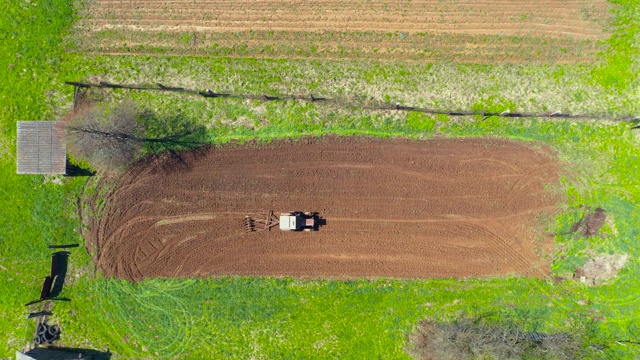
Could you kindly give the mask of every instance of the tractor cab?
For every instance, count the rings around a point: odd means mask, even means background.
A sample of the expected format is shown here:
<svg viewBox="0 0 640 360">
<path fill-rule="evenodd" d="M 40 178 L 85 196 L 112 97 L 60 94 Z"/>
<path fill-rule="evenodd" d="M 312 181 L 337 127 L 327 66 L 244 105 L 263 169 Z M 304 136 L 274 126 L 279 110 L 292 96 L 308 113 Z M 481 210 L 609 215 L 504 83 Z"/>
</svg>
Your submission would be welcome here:
<svg viewBox="0 0 640 360">
<path fill-rule="evenodd" d="M 279 226 L 281 230 L 286 231 L 317 231 L 318 229 L 317 213 L 307 212 L 291 212 L 287 213 L 281 213 L 279 219 Z"/>
</svg>

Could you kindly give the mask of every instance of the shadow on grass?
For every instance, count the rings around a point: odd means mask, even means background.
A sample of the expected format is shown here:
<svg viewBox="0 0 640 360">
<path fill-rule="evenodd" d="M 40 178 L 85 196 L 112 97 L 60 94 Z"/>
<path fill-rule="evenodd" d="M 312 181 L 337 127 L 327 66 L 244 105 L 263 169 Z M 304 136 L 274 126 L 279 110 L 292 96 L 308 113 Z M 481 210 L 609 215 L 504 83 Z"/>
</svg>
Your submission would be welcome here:
<svg viewBox="0 0 640 360">
<path fill-rule="evenodd" d="M 111 359 L 111 353 L 108 351 L 101 351 L 89 349 L 77 348 L 68 348 L 49 347 L 45 348 L 35 348 L 23 354 L 29 356 L 29 359 L 82 359 L 105 360 Z"/>
<path fill-rule="evenodd" d="M 95 171 L 85 169 L 77 165 L 69 163 L 68 158 L 66 164 L 65 176 L 72 177 L 80 177 L 93 176 L 95 175 Z"/>
<path fill-rule="evenodd" d="M 144 152 L 155 159 L 161 159 L 163 170 L 169 172 L 189 170 L 191 168 L 190 161 L 205 153 L 205 148 L 209 145 L 207 131 L 206 127 L 195 120 L 186 116 L 181 112 L 171 116 L 159 116 L 150 111 L 146 110 L 140 115 L 140 119 L 143 123 L 146 131 L 145 135 Z"/>
<path fill-rule="evenodd" d="M 61 293 L 64 286 L 65 281 L 68 268 L 68 264 L 69 252 L 65 251 L 61 251 L 53 254 L 52 259 L 52 266 L 51 275 L 54 279 L 54 280 L 49 297 L 54 298 L 58 297 Z"/>
</svg>

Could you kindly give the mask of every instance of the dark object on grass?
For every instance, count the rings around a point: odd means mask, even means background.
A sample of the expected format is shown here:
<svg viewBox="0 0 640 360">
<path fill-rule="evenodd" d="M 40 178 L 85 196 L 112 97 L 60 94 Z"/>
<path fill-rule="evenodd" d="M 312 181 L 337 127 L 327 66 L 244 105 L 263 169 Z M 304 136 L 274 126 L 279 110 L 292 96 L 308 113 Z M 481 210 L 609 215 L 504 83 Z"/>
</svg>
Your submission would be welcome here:
<svg viewBox="0 0 640 360">
<path fill-rule="evenodd" d="M 39 311 L 41 312 L 30 313 L 27 317 L 28 319 L 33 318 L 44 316 L 49 316 L 53 314 L 52 312 L 48 311 Z"/>
<path fill-rule="evenodd" d="M 64 244 L 62 245 L 48 245 L 48 248 L 51 249 L 55 249 L 70 248 L 74 248 L 79 247 L 79 244 Z"/>
<path fill-rule="evenodd" d="M 56 340 L 56 336 L 48 331 L 50 329 L 46 329 L 48 330 L 44 332 L 43 333 L 38 335 L 39 336 L 47 343 L 52 343 Z"/>
<path fill-rule="evenodd" d="M 57 340 L 58 340 L 61 333 L 61 328 L 57 325 L 50 325 L 46 323 L 46 317 L 43 317 L 43 319 L 39 320 L 36 326 L 36 332 L 33 341 L 36 346 L 38 345 L 51 344 Z"/>
<path fill-rule="evenodd" d="M 62 298 L 58 298 L 62 290 L 66 276 L 69 252 L 67 251 L 59 251 L 52 254 L 50 273 L 45 279 L 43 283 L 39 299 L 25 305 L 28 306 L 46 300 L 56 300 L 69 301 L 69 299 Z"/>
<path fill-rule="evenodd" d="M 59 296 L 62 291 L 66 277 L 67 269 L 68 262 L 69 252 L 65 251 L 60 251 L 53 254 L 52 255 L 51 273 L 50 275 L 54 280 L 50 293 L 49 297 L 53 298 Z"/>
<path fill-rule="evenodd" d="M 64 359 L 87 360 L 108 360 L 112 357 L 110 351 L 101 351 L 89 349 L 77 348 L 51 347 L 52 346 L 44 348 L 36 348 L 24 353 L 20 352 L 16 352 L 16 359 L 21 360 L 46 359 Z"/>
<path fill-rule="evenodd" d="M 606 211 L 603 209 L 598 207 L 592 212 L 586 214 L 571 228 L 571 232 L 575 233 L 579 231 L 581 235 L 588 236 L 592 236 L 597 235 L 606 219 Z"/>
<path fill-rule="evenodd" d="M 40 297 L 41 300 L 49 297 L 51 291 L 51 287 L 53 283 L 53 279 L 51 276 L 47 276 L 44 281 L 43 283 L 41 292 Z"/>
<path fill-rule="evenodd" d="M 202 91 L 198 92 L 198 94 L 204 97 L 209 97 L 213 98 L 222 97 L 229 97 L 232 95 L 228 94 L 216 93 L 212 91 L 209 89 L 205 90 L 207 91 Z"/>
<path fill-rule="evenodd" d="M 165 91 L 182 91 L 185 89 L 181 87 L 169 87 L 162 85 L 164 84 L 159 83 L 155 84 L 161 89 Z"/>
<path fill-rule="evenodd" d="M 61 332 L 61 330 L 59 326 L 57 325 L 50 325 L 48 329 L 48 333 L 53 336 L 58 336 Z"/>
</svg>

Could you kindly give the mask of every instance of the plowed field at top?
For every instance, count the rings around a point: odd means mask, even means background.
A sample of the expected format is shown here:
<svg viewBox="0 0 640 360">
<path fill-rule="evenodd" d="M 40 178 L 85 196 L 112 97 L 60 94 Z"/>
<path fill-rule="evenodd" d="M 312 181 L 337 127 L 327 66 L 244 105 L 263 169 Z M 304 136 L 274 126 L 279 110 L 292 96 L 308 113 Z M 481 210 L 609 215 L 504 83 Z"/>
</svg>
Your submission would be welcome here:
<svg viewBox="0 0 640 360">
<path fill-rule="evenodd" d="M 191 54 L 237 56 L 338 58 L 373 58 L 406 60 L 445 59 L 482 62 L 584 62 L 594 60 L 596 40 L 604 38 L 603 25 L 609 16 L 606 0 L 547 0 L 541 1 L 521 0 L 467 1 L 413 0 L 394 2 L 378 0 L 337 1 L 331 0 L 297 1 L 269 0 L 178 0 L 166 1 L 144 0 L 93 0 L 88 2 L 79 29 L 85 51 L 104 52 Z"/>
<path fill-rule="evenodd" d="M 358 140 L 351 138 L 326 138 L 239 146 L 227 146 L 184 154 L 185 167 L 170 159 L 149 161 L 137 164 L 124 175 L 108 199 L 101 216 L 89 225 L 91 250 L 97 250 L 96 262 L 106 275 L 133 280 L 149 277 L 177 277 L 233 274 L 341 278 L 368 276 L 402 277 L 406 278 L 484 276 L 507 274 L 538 276 L 549 273 L 548 264 L 536 254 L 536 249 L 547 251 L 552 239 L 532 230 L 541 218 L 551 216 L 559 199 L 545 190 L 545 185 L 556 182 L 559 168 L 547 151 L 512 141 L 480 139 L 412 141 L 404 140 Z M 284 232 L 277 229 L 246 233 L 243 218 L 262 209 L 285 211 L 317 211 L 327 222 L 318 232 Z"/>
</svg>

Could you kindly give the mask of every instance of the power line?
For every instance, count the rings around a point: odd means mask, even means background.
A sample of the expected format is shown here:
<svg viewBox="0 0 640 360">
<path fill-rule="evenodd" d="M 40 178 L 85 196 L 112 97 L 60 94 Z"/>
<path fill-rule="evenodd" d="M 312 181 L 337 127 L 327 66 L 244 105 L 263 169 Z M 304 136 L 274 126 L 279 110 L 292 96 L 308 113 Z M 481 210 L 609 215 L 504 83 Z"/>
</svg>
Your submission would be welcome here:
<svg viewBox="0 0 640 360">
<path fill-rule="evenodd" d="M 625 116 L 613 117 L 601 114 L 575 114 L 563 113 L 559 111 L 542 113 L 522 113 L 506 111 L 500 112 L 493 112 L 482 110 L 461 111 L 405 106 L 399 103 L 393 104 L 377 101 L 366 104 L 355 104 L 343 98 L 337 98 L 317 97 L 312 94 L 308 95 L 270 95 L 217 93 L 209 89 L 202 91 L 187 89 L 180 87 L 169 87 L 157 82 L 156 87 L 136 85 L 116 84 L 102 81 L 98 83 L 72 82 L 64 82 L 75 87 L 74 96 L 74 108 L 80 91 L 90 87 L 150 91 L 158 91 L 183 93 L 201 96 L 207 98 L 225 98 L 246 99 L 262 101 L 278 101 L 299 100 L 303 101 L 335 103 L 345 106 L 370 110 L 387 110 L 410 111 L 436 115 L 459 116 L 481 116 L 483 120 L 493 117 L 516 118 L 548 118 L 594 120 L 603 120 L 617 122 L 630 122 L 634 124 L 633 129 L 640 129 L 640 116 L 627 115 Z"/>
</svg>

